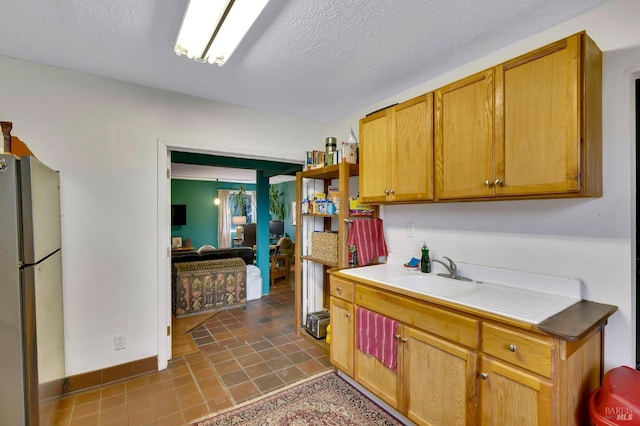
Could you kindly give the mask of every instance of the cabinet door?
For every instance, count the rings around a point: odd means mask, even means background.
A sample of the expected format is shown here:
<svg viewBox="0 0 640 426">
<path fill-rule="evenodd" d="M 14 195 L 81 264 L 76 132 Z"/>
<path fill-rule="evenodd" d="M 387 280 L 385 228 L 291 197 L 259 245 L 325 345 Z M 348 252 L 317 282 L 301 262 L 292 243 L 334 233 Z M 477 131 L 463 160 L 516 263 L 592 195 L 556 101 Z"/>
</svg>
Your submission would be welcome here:
<svg viewBox="0 0 640 426">
<path fill-rule="evenodd" d="M 579 190 L 580 122 L 580 72 L 579 39 L 576 35 L 523 56 L 496 67 L 496 150 L 496 178 L 501 182 L 495 187 L 496 195 L 518 195 L 575 192 Z"/>
<path fill-rule="evenodd" d="M 435 91 L 435 124 L 436 192 L 436 198 L 448 199 L 492 196 L 494 179 L 493 148 L 493 70 L 487 70 L 444 87 Z"/>
<path fill-rule="evenodd" d="M 392 170 L 391 199 L 395 201 L 408 201 L 429 200 L 433 199 L 433 93 L 429 93 L 403 103 L 393 108 L 395 119 L 395 127 L 393 145 L 393 155 L 391 159 Z"/>
<path fill-rule="evenodd" d="M 391 135 L 393 116 L 390 107 L 360 120 L 360 146 L 359 150 L 360 174 L 360 199 L 365 202 L 386 202 L 391 183 L 391 160 L 392 156 Z"/>
<path fill-rule="evenodd" d="M 354 338 L 354 326 L 353 305 L 331 296 L 330 301 L 330 320 L 331 328 L 330 359 L 332 364 L 339 369 L 351 377 L 353 377 L 353 353 L 355 345 Z"/>
<path fill-rule="evenodd" d="M 554 424 L 554 409 L 552 401 L 553 386 L 550 382 L 516 368 L 492 359 L 483 356 L 481 371 L 481 409 L 482 415 L 481 424 L 501 426 L 506 425 L 531 426 Z"/>
<path fill-rule="evenodd" d="M 397 371 L 393 371 L 373 356 L 365 353 L 357 349 L 354 349 L 355 353 L 354 379 L 388 404 L 397 410 L 403 409 L 400 405 L 401 397 L 400 393 L 402 382 L 402 351 L 401 345 L 398 345 L 398 354 Z M 398 335 L 400 335 L 402 327 L 398 326 Z"/>
<path fill-rule="evenodd" d="M 476 424 L 476 353 L 466 348 L 453 344 L 410 327 L 405 327 L 403 337 L 408 340 L 403 344 L 404 370 L 404 396 L 406 403 L 405 410 L 407 417 L 418 424 L 431 425 L 459 425 Z"/>
</svg>

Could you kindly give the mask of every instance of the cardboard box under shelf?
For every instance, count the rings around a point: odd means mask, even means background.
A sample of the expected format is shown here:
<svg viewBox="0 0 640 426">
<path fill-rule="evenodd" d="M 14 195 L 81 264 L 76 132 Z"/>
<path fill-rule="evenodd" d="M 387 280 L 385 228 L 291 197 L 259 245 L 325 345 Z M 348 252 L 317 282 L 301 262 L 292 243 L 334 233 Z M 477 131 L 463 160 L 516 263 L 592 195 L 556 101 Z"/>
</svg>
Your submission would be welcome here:
<svg viewBox="0 0 640 426">
<path fill-rule="evenodd" d="M 331 263 L 337 263 L 337 259 L 338 251 L 337 247 L 338 243 L 338 234 L 330 232 L 313 232 L 311 236 L 311 256 Z"/>
</svg>

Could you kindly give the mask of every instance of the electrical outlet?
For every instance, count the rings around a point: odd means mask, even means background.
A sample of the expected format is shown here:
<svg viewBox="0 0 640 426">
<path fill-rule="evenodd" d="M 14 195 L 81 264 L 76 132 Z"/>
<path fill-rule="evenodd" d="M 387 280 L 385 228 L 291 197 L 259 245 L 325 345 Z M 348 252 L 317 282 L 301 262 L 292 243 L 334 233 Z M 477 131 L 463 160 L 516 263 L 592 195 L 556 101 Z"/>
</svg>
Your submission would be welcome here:
<svg viewBox="0 0 640 426">
<path fill-rule="evenodd" d="M 114 346 L 115 350 L 121 350 L 126 348 L 126 336 L 124 335 L 116 335 L 114 338 Z"/>
<path fill-rule="evenodd" d="M 407 223 L 407 237 L 415 237 L 415 224 L 413 223 Z"/>
</svg>

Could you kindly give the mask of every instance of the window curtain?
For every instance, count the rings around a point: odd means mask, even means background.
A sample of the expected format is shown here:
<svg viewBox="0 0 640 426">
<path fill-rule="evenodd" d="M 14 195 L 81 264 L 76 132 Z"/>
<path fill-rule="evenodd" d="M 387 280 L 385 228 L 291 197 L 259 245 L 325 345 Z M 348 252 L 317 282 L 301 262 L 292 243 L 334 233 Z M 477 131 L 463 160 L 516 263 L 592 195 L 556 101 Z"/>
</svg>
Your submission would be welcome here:
<svg viewBox="0 0 640 426">
<path fill-rule="evenodd" d="M 218 195 L 220 202 L 218 213 L 218 248 L 224 248 L 231 247 L 231 225 L 230 200 L 230 190 L 218 190 Z"/>
<path fill-rule="evenodd" d="M 253 222 L 257 222 L 257 210 L 256 208 L 257 204 L 257 200 L 256 191 L 249 191 L 249 192 L 251 199 L 251 217 Z"/>
</svg>

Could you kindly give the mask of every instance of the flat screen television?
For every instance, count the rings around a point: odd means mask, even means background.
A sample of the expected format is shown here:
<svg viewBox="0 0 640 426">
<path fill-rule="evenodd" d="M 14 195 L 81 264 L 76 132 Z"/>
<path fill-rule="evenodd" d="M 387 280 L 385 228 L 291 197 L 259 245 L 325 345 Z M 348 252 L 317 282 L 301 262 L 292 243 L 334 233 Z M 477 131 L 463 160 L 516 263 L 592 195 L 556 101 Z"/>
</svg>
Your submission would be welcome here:
<svg viewBox="0 0 640 426">
<path fill-rule="evenodd" d="M 181 226 L 186 225 L 187 220 L 186 207 L 188 207 L 184 204 L 171 204 L 171 226 Z"/>
<path fill-rule="evenodd" d="M 284 234 L 284 221 L 270 221 L 269 224 L 269 234 L 272 236 L 283 236 Z"/>
</svg>

